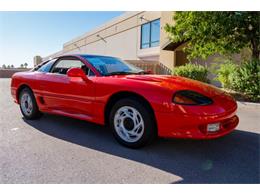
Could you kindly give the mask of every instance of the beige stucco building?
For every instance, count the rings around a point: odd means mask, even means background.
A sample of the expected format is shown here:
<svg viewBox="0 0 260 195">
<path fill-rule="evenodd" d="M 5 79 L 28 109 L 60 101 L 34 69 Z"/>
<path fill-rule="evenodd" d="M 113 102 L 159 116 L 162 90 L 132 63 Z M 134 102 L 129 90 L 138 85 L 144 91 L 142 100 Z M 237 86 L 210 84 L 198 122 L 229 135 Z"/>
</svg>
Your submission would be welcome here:
<svg viewBox="0 0 260 195">
<path fill-rule="evenodd" d="M 164 69 L 163 73 L 170 73 L 173 67 L 177 65 L 183 64 L 187 61 L 185 55 L 180 51 L 174 51 L 164 50 L 169 42 L 167 35 L 164 30 L 165 23 L 172 23 L 173 12 L 142 11 L 137 11 L 135 12 L 127 12 L 96 28 L 65 43 L 64 44 L 62 50 L 48 56 L 43 57 L 39 56 L 35 56 L 34 61 L 35 65 L 41 62 L 60 55 L 67 54 L 83 53 L 90 54 L 106 55 L 118 57 L 124 60 L 128 60 L 136 63 L 144 61 L 146 62 L 156 63 Z"/>
</svg>

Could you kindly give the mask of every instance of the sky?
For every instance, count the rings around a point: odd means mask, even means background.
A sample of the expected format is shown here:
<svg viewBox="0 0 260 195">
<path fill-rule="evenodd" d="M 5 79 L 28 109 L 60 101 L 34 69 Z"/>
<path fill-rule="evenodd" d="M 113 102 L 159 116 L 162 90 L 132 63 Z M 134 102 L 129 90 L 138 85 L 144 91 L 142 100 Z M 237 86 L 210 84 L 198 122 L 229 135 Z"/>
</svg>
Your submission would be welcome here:
<svg viewBox="0 0 260 195">
<path fill-rule="evenodd" d="M 16 67 L 18 67 L 26 62 L 31 68 L 33 65 L 33 58 L 35 55 L 46 56 L 61 50 L 64 43 L 91 30 L 96 27 L 122 14 L 124 12 L 114 12 L 104 11 L 94 12 L 89 11 L 83 12 L 0 12 L 0 68 L 3 64 L 8 65 L 12 64 Z"/>
</svg>

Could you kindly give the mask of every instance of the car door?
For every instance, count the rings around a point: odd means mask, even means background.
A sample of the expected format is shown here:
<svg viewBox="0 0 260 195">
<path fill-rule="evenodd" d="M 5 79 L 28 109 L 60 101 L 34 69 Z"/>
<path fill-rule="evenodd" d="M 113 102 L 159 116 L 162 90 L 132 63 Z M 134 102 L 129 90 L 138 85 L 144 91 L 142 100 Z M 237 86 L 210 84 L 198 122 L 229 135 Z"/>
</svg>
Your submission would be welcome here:
<svg viewBox="0 0 260 195">
<path fill-rule="evenodd" d="M 80 60 L 74 57 L 64 57 L 57 60 L 53 66 L 50 72 L 45 75 L 43 84 L 42 88 L 44 92 L 43 98 L 44 102 L 48 109 L 54 112 L 62 114 L 77 115 L 77 117 L 85 118 L 92 117 L 93 110 L 92 103 L 94 99 L 94 84 L 90 76 L 89 83 L 81 79 L 71 79 L 66 74 L 69 68 L 76 67 L 82 68 L 88 75 L 89 70 L 84 63 Z"/>
<path fill-rule="evenodd" d="M 46 111 L 47 108 L 43 101 L 43 97 L 45 93 L 44 86 L 46 86 L 46 78 L 45 78 L 47 73 L 50 72 L 51 69 L 56 60 L 57 59 L 54 59 L 47 61 L 40 65 L 34 68 L 32 72 L 34 72 L 34 79 L 33 84 L 34 82 L 33 90 L 38 106 L 41 111 Z"/>
</svg>

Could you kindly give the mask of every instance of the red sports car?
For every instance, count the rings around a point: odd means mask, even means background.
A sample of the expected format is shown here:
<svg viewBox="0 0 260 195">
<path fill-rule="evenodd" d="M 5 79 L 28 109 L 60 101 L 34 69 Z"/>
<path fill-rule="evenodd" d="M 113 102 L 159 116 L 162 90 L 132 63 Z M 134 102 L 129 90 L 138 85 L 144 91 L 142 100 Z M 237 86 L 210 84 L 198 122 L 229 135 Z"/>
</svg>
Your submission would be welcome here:
<svg viewBox="0 0 260 195">
<path fill-rule="evenodd" d="M 30 120 L 39 118 L 43 112 L 54 114 L 62 115 L 110 126 L 117 141 L 126 146 L 134 148 L 140 147 L 150 142 L 158 136 L 162 137 L 175 138 L 207 139 L 220 137 L 229 133 L 237 126 L 239 120 L 236 115 L 237 105 L 233 98 L 217 88 L 210 85 L 189 79 L 175 76 L 157 75 L 150 74 L 132 65 L 128 64 L 117 58 L 107 56 L 87 55 L 69 55 L 56 58 L 43 63 L 30 71 L 26 72 L 17 73 L 12 77 L 11 92 L 15 102 L 19 104 L 24 118 Z"/>
</svg>

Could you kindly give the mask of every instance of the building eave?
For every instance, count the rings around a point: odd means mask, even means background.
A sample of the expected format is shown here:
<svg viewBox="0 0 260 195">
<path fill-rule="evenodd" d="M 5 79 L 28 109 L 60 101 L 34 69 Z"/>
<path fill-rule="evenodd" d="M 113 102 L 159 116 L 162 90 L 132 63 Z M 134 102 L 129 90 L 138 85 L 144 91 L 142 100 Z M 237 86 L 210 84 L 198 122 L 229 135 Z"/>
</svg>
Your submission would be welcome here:
<svg viewBox="0 0 260 195">
<path fill-rule="evenodd" d="M 172 51 L 179 50 L 182 48 L 183 48 L 183 46 L 189 41 L 174 42 L 173 42 L 169 40 L 169 41 L 165 43 L 162 47 L 162 50 Z"/>
</svg>

